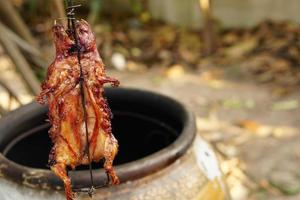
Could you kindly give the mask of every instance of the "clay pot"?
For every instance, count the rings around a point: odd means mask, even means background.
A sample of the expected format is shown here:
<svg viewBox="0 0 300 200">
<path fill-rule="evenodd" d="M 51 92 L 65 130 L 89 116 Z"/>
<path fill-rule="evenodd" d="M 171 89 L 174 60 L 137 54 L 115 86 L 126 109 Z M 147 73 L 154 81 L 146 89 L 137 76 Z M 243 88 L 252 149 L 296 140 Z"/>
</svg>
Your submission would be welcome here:
<svg viewBox="0 0 300 200">
<path fill-rule="evenodd" d="M 114 116 L 112 122 L 114 135 L 118 139 L 120 147 L 119 153 L 115 161 L 115 168 L 121 181 L 121 185 L 96 189 L 93 199 L 102 200 L 133 200 L 144 199 L 167 200 L 216 199 L 220 200 L 225 199 L 224 185 L 221 180 L 221 174 L 214 154 L 205 141 L 196 135 L 194 116 L 183 105 L 172 99 L 155 93 L 131 89 L 106 89 L 106 95 Z M 50 171 L 47 165 L 48 155 L 52 145 L 47 133 L 50 125 L 47 121 L 47 107 L 31 103 L 12 112 L 0 121 L 0 196 L 4 200 L 49 200 L 64 199 L 62 182 Z M 80 166 L 74 171 L 69 171 L 72 180 L 73 190 L 90 187 L 90 176 L 86 166 Z M 106 182 L 106 176 L 101 163 L 93 163 L 93 170 L 95 185 L 100 186 Z M 90 199 L 86 193 L 80 192 L 76 194 L 78 199 Z"/>
</svg>

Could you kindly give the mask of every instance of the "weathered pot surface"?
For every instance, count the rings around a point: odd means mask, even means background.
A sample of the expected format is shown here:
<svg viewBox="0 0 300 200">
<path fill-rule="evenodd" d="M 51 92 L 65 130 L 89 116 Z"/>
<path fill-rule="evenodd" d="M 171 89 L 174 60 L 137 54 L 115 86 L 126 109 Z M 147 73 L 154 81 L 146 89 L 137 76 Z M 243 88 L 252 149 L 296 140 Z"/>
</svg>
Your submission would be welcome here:
<svg viewBox="0 0 300 200">
<path fill-rule="evenodd" d="M 106 95 L 114 116 L 112 123 L 114 136 L 119 140 L 120 150 L 115 163 L 115 167 L 122 184 L 117 186 L 100 188 L 95 191 L 94 199 L 106 199 L 123 200 L 130 199 L 181 200 L 200 199 L 220 200 L 225 199 L 225 192 L 216 157 L 206 142 L 196 135 L 194 116 L 181 104 L 167 97 L 150 92 L 131 89 L 106 89 Z M 64 199 L 61 182 L 47 167 L 47 159 L 51 144 L 47 134 L 49 125 L 46 121 L 47 108 L 31 103 L 11 113 L 0 121 L 0 197 L 4 200 L 38 200 L 42 199 L 57 200 Z M 74 171 L 70 171 L 73 188 L 85 188 L 90 186 L 89 172 L 86 167 L 80 167 Z M 97 186 L 103 185 L 106 180 L 106 176 L 100 164 L 93 164 L 94 179 Z M 77 199 L 90 199 L 86 193 L 77 193 Z"/>
</svg>

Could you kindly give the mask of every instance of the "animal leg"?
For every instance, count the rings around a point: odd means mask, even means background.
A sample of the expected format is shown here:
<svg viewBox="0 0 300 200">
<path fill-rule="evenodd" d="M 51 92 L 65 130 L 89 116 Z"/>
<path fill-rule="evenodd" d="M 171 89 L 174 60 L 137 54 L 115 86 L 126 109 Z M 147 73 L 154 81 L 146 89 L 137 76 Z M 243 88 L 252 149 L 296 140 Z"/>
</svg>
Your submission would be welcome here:
<svg viewBox="0 0 300 200">
<path fill-rule="evenodd" d="M 108 177 L 108 183 L 110 180 L 112 185 L 116 185 L 120 183 L 119 178 L 118 178 L 116 173 L 112 165 L 113 165 L 113 158 L 112 160 L 111 156 L 107 156 L 109 157 L 105 157 L 104 169 L 106 170 L 106 173 Z"/>
<path fill-rule="evenodd" d="M 110 84 L 114 87 L 118 87 L 120 83 L 119 82 L 117 79 L 111 77 L 105 76 L 104 77 L 102 76 L 99 77 L 98 75 L 97 78 L 100 84 L 102 85 L 106 83 L 112 83 Z"/>
<path fill-rule="evenodd" d="M 65 190 L 66 198 L 68 200 L 73 200 L 73 197 L 71 185 L 71 181 L 67 174 L 66 167 L 66 165 L 62 163 L 58 163 L 52 166 L 51 165 L 51 170 L 63 181 Z"/>
</svg>

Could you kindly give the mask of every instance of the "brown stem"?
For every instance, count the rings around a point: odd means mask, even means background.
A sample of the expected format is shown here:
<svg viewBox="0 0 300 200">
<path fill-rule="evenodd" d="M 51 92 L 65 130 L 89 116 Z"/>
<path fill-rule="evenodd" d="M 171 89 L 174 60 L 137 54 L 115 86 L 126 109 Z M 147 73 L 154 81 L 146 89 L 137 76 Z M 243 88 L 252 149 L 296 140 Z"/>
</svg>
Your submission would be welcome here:
<svg viewBox="0 0 300 200">
<path fill-rule="evenodd" d="M 29 43 L 32 45 L 37 46 L 37 44 L 34 38 L 31 34 L 30 31 L 19 14 L 15 9 L 9 0 L 0 0 L 0 10 L 1 16 L 3 16 L 11 28 L 15 31 L 24 39 Z"/>
<path fill-rule="evenodd" d="M 10 96 L 14 98 L 21 106 L 22 104 L 22 103 L 20 99 L 18 97 L 17 93 L 16 93 L 10 88 L 6 82 L 0 79 L 0 85 L 8 92 Z"/>
<path fill-rule="evenodd" d="M 66 13 L 65 11 L 63 2 L 65 1 L 61 0 L 53 0 L 53 5 L 55 9 L 56 14 L 57 14 L 59 19 L 64 19 L 68 18 L 66 17 Z M 64 23 L 65 20 L 63 20 Z"/>
<path fill-rule="evenodd" d="M 23 39 L 18 35 L 11 30 L 5 25 L 0 21 L 0 28 L 12 42 L 16 42 L 15 43 L 22 51 L 23 52 L 27 54 L 25 55 L 29 54 L 29 59 L 36 65 L 42 67 L 47 67 L 46 60 L 44 57 L 43 58 L 40 52 L 37 48 L 33 46 Z"/>
<path fill-rule="evenodd" d="M 3 46 L 9 56 L 14 63 L 17 69 L 20 73 L 29 89 L 34 93 L 32 94 L 38 94 L 40 90 L 40 84 L 37 78 L 34 74 L 28 63 L 14 42 L 12 42 L 4 31 L 3 31 L 0 26 L 0 42 Z"/>
<path fill-rule="evenodd" d="M 203 30 L 204 50 L 204 54 L 206 55 L 210 55 L 214 53 L 216 51 L 217 47 L 217 41 L 216 43 L 217 36 L 216 32 L 214 29 L 213 19 L 212 14 L 212 1 L 210 0 L 199 0 L 199 3 L 204 22 L 203 26 Z"/>
<path fill-rule="evenodd" d="M 7 110 L 2 107 L 4 106 L 0 105 L 0 112 L 1 116 L 4 116 L 7 112 Z"/>
</svg>

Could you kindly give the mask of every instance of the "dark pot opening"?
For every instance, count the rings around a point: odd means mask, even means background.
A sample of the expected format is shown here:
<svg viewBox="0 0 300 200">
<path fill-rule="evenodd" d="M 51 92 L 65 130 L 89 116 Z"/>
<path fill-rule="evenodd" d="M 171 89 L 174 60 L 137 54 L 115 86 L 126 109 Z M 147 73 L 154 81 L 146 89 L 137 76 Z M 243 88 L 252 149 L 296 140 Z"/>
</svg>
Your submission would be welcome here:
<svg viewBox="0 0 300 200">
<path fill-rule="evenodd" d="M 114 117 L 112 121 L 114 135 L 118 140 L 120 145 L 118 154 L 114 163 L 117 165 L 137 160 L 156 152 L 170 145 L 178 136 L 180 132 L 179 125 L 177 130 L 169 125 L 164 123 L 162 119 L 156 119 L 126 111 L 116 111 L 112 107 L 112 112 L 114 113 Z M 36 168 L 47 168 L 47 160 L 52 144 L 48 136 L 49 124 L 46 123 L 33 128 L 24 133 L 22 133 L 8 144 L 2 154 L 12 161 L 25 166 Z M 88 169 L 88 166 L 80 166 L 76 169 Z M 99 168 L 100 164 L 92 164 L 95 169 Z"/>
<path fill-rule="evenodd" d="M 194 137 L 195 131 L 193 118 L 181 104 L 169 98 L 153 93 L 136 90 L 126 89 L 106 89 L 106 95 L 114 117 L 112 121 L 113 133 L 118 140 L 120 146 L 118 154 L 115 161 L 116 170 L 122 181 L 132 180 L 144 176 L 160 169 L 171 163 L 184 153 L 191 143 Z M 51 187 L 54 187 L 61 184 L 58 178 L 53 175 L 48 169 L 47 165 L 48 155 L 52 145 L 47 133 L 50 125 L 45 121 L 47 118 L 47 109 L 36 104 L 32 103 L 12 113 L 0 122 L 0 151 L 3 155 L 0 159 L 0 164 L 5 163 L 11 167 L 3 172 L 7 177 L 20 182 L 24 173 L 30 173 L 30 170 L 39 169 L 44 173 L 44 179 L 38 180 L 31 180 L 31 184 L 41 184 L 42 181 Z M 87 170 L 87 166 L 79 166 L 76 171 L 71 172 L 73 185 L 76 187 L 86 187 L 89 183 L 89 175 Z M 93 163 L 95 177 L 96 183 L 100 185 L 104 183 L 106 179 L 103 170 L 99 170 L 103 164 Z"/>
</svg>

